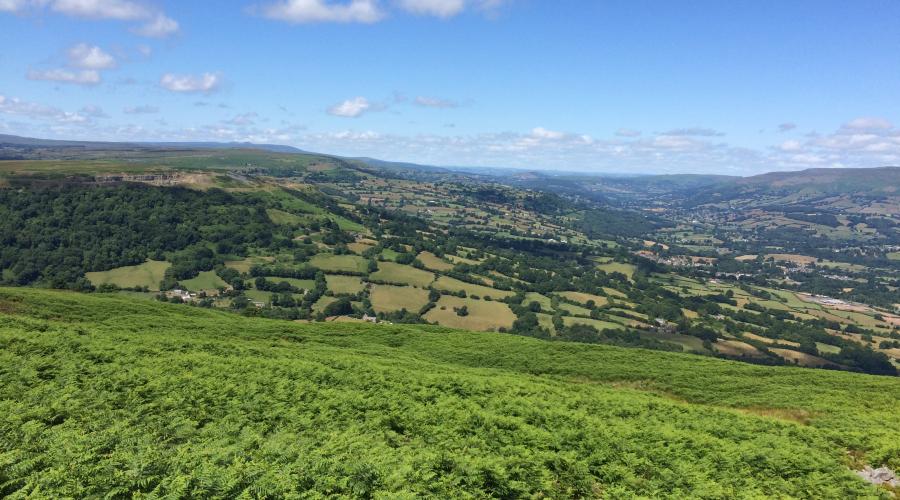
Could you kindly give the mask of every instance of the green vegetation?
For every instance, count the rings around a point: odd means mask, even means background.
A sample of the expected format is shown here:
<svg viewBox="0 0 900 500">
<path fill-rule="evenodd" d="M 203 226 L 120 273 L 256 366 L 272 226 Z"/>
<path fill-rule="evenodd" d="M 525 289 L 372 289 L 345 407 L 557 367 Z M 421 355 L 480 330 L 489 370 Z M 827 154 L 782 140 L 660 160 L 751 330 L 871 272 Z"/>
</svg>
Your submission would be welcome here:
<svg viewBox="0 0 900 500">
<path fill-rule="evenodd" d="M 424 289 L 407 286 L 379 285 L 373 285 L 370 295 L 370 299 L 373 307 L 376 312 L 387 312 L 398 311 L 404 309 L 411 312 L 417 312 L 428 303 L 429 292 Z"/>
<path fill-rule="evenodd" d="M 172 265 L 168 262 L 148 260 L 147 262 L 134 266 L 125 266 L 107 271 L 85 273 L 87 278 L 95 287 L 105 284 L 111 284 L 121 288 L 146 288 L 152 291 L 158 290 L 160 283 L 164 278 L 166 270 Z"/>
<path fill-rule="evenodd" d="M 900 467 L 896 436 L 900 431 L 900 383 L 894 378 L 784 367 L 764 367 L 681 354 L 540 341 L 501 334 L 481 334 L 426 327 L 326 323 L 300 325 L 125 298 L 5 288 L 0 293 L 0 437 L 0 494 L 8 496 L 78 497 L 123 496 L 234 497 L 243 496 L 474 497 L 748 497 L 887 498 L 887 492 L 866 484 L 851 471 L 864 463 Z"/>
<path fill-rule="evenodd" d="M 359 277 L 338 275 L 326 275 L 327 288 L 337 294 L 355 294 L 360 292 L 364 289 L 364 285 Z"/>
<path fill-rule="evenodd" d="M 378 265 L 378 271 L 370 275 L 370 280 L 389 283 L 406 284 L 421 287 L 428 287 L 434 280 L 434 273 L 418 269 L 408 265 L 398 264 L 391 262 L 380 262 Z"/>
<path fill-rule="evenodd" d="M 446 295 L 441 297 L 436 306 L 425 315 L 426 320 L 450 327 L 478 331 L 484 331 L 499 330 L 500 328 L 509 329 L 515 321 L 516 317 L 507 305 L 500 302 L 477 300 Z M 463 307 L 466 314 L 459 314 Z"/>
<path fill-rule="evenodd" d="M 367 269 L 367 260 L 359 256 L 353 255 L 340 255 L 318 254 L 310 259 L 310 264 L 320 269 L 327 271 L 365 273 Z"/>
<path fill-rule="evenodd" d="M 228 286 L 229 285 L 212 271 L 204 271 L 199 273 L 196 277 L 186 280 L 180 280 L 179 283 L 185 288 L 192 291 L 209 290 L 215 290 L 219 288 Z"/>
</svg>

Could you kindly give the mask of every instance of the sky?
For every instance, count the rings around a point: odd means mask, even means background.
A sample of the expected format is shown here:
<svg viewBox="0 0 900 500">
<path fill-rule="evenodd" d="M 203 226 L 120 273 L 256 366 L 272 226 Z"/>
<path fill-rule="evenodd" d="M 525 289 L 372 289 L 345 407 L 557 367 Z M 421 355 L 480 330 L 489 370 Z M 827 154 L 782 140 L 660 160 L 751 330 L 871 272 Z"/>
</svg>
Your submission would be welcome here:
<svg viewBox="0 0 900 500">
<path fill-rule="evenodd" d="M 759 0 L 752 2 L 677 0 L 0 0 L 0 133 L 59 139 L 131 141 L 243 141 L 284 144 L 315 152 L 450 166 L 478 166 L 621 173 L 709 173 L 741 175 L 818 167 L 873 167 L 900 164 L 900 2 L 893 0 Z"/>
</svg>

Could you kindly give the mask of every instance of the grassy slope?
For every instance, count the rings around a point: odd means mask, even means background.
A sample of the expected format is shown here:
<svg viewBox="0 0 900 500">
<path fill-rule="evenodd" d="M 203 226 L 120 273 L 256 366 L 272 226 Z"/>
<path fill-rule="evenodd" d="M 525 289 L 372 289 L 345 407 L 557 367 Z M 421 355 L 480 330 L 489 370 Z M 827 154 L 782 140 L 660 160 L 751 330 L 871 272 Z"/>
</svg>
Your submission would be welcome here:
<svg viewBox="0 0 900 500">
<path fill-rule="evenodd" d="M 879 494 L 850 473 L 847 451 L 864 452 L 868 463 L 900 466 L 899 379 L 785 367 L 763 367 L 681 354 L 540 341 L 504 335 L 461 332 L 432 327 L 319 324 L 305 325 L 241 317 L 222 312 L 120 298 L 22 289 L 0 290 L 0 495 L 73 496 L 143 492 L 188 496 L 286 495 L 303 490 L 358 496 L 459 496 L 461 489 L 476 496 L 521 496 L 540 491 L 551 497 L 640 495 L 682 497 L 802 496 L 824 498 L 872 497 Z"/>
</svg>

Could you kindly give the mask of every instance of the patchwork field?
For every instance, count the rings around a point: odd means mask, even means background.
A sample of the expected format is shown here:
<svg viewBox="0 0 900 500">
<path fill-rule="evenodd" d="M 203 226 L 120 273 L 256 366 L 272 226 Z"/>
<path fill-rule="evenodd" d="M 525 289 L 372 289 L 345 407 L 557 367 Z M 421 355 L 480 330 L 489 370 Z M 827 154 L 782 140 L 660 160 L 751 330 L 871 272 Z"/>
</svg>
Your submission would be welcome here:
<svg viewBox="0 0 900 500">
<path fill-rule="evenodd" d="M 377 312 L 390 312 L 405 309 L 411 312 L 418 312 L 428 301 L 428 291 L 421 288 L 415 288 L 408 286 L 403 287 L 390 285 L 372 285 L 370 293 L 370 299 L 373 309 Z"/>
<path fill-rule="evenodd" d="M 593 301 L 596 307 L 604 305 L 608 303 L 607 297 L 587 293 L 568 291 L 566 292 L 559 292 L 558 295 L 559 295 L 573 301 L 583 304 L 587 304 L 588 301 Z"/>
<path fill-rule="evenodd" d="M 487 301 L 444 295 L 438 302 L 436 307 L 426 314 L 425 319 L 431 322 L 437 322 L 445 326 L 477 331 L 495 331 L 500 328 L 510 328 L 516 317 L 506 304 L 493 301 Z M 460 308 L 464 306 L 468 309 L 468 314 L 460 317 L 453 308 Z"/>
<path fill-rule="evenodd" d="M 633 277 L 634 272 L 637 268 L 632 264 L 613 262 L 608 263 L 600 264 L 596 267 L 604 272 L 611 273 L 617 272 L 622 274 L 630 278 Z"/>
<path fill-rule="evenodd" d="M 514 295 L 513 292 L 494 289 L 489 287 L 469 283 L 453 278 L 446 276 L 440 276 L 432 286 L 437 289 L 454 292 L 465 291 L 467 295 L 477 295 L 482 298 L 488 296 L 494 299 L 508 297 Z"/>
<path fill-rule="evenodd" d="M 327 288 L 337 294 L 355 294 L 362 291 L 365 287 L 360 278 L 359 277 L 342 275 L 326 275 Z"/>
<path fill-rule="evenodd" d="M 447 271 L 453 268 L 453 264 L 449 263 L 430 252 L 425 251 L 419 254 L 417 258 L 427 269 L 437 271 Z"/>
<path fill-rule="evenodd" d="M 169 262 L 149 260 L 142 264 L 134 266 L 127 266 L 100 272 L 90 272 L 86 273 L 86 277 L 93 285 L 98 286 L 102 284 L 111 284 L 123 288 L 147 287 L 149 290 L 157 291 L 167 269 L 172 266 Z"/>
<path fill-rule="evenodd" d="M 370 280 L 411 285 L 423 288 L 431 284 L 434 280 L 434 273 L 418 269 L 408 265 L 399 264 L 392 262 L 378 262 L 378 271 L 369 275 Z"/>
<path fill-rule="evenodd" d="M 205 271 L 199 273 L 196 277 L 186 280 L 181 280 L 180 283 L 184 288 L 191 291 L 214 290 L 218 289 L 220 287 L 226 287 L 229 285 L 212 271 Z"/>
<path fill-rule="evenodd" d="M 360 256 L 354 255 L 345 255 L 317 254 L 310 259 L 310 264 L 325 271 L 339 271 L 364 273 L 367 271 L 368 261 Z"/>
</svg>

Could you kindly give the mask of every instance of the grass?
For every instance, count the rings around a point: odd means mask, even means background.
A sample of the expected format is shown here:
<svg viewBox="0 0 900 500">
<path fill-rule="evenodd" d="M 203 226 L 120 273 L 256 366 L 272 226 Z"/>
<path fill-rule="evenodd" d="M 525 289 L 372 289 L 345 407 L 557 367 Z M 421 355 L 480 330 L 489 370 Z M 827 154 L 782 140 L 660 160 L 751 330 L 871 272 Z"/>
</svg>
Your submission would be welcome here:
<svg viewBox="0 0 900 500">
<path fill-rule="evenodd" d="M 887 253 L 886 257 L 890 260 L 900 260 L 900 252 L 889 252 L 891 253 Z"/>
<path fill-rule="evenodd" d="M 341 323 L 297 324 L 148 301 L 27 289 L 0 289 L 0 477 L 0 495 L 14 497 L 168 496 L 173 497 L 546 497 L 887 498 L 888 493 L 862 482 L 849 468 L 861 464 L 900 466 L 896 437 L 900 430 L 900 382 L 895 378 L 787 367 L 768 367 L 675 353 L 541 341 L 502 334 L 461 332 L 435 327 Z"/>
<path fill-rule="evenodd" d="M 366 273 L 367 269 L 368 261 L 362 257 L 355 255 L 344 255 L 322 254 L 317 254 L 310 259 L 309 264 L 325 271 L 337 271 Z"/>
<path fill-rule="evenodd" d="M 281 225 L 295 225 L 303 223 L 306 219 L 306 218 L 284 211 L 276 209 L 267 209 L 266 212 L 272 222 Z"/>
<path fill-rule="evenodd" d="M 212 271 L 204 271 L 199 273 L 196 277 L 186 280 L 179 280 L 180 285 L 190 291 L 211 290 L 215 290 L 221 287 L 227 287 L 228 284 Z"/>
<path fill-rule="evenodd" d="M 378 262 L 379 270 L 369 276 L 371 280 L 402 284 L 412 285 L 424 288 L 431 284 L 434 280 L 434 274 L 408 265 L 399 264 L 391 262 Z"/>
<path fill-rule="evenodd" d="M 525 300 L 523 301 L 523 305 L 527 305 L 533 302 L 538 302 L 541 306 L 542 311 L 552 311 L 552 302 L 550 298 L 546 296 L 536 292 L 529 292 L 525 294 Z"/>
<path fill-rule="evenodd" d="M 356 294 L 364 289 L 364 285 L 359 277 L 340 275 L 326 275 L 327 288 L 337 294 Z"/>
<path fill-rule="evenodd" d="M 315 286 L 315 281 L 310 279 L 285 278 L 281 277 L 274 277 L 270 276 L 266 278 L 267 280 L 274 283 L 287 282 L 293 286 L 305 290 L 312 290 Z"/>
<path fill-rule="evenodd" d="M 412 312 L 418 312 L 428 301 L 428 290 L 406 286 L 380 285 L 373 285 L 370 294 L 370 299 L 373 309 L 377 312 L 387 312 L 398 311 L 402 309 Z"/>
<path fill-rule="evenodd" d="M 606 297 L 587 293 L 570 291 L 557 293 L 561 296 L 584 305 L 590 300 L 594 301 L 596 307 L 604 305 L 609 301 Z"/>
<path fill-rule="evenodd" d="M 436 322 L 443 326 L 478 331 L 492 331 L 502 328 L 510 328 L 516 317 L 506 304 L 498 302 L 478 300 L 445 295 L 441 297 L 436 306 L 425 315 L 425 319 L 431 322 Z M 459 316 L 453 309 L 467 306 L 468 316 Z"/>
<path fill-rule="evenodd" d="M 503 298 L 514 295 L 514 292 L 500 290 L 481 285 L 472 284 L 453 278 L 446 276 L 440 276 L 432 286 L 437 289 L 454 292 L 465 291 L 467 295 L 477 295 L 480 297 L 490 296 L 492 299 Z"/>
<path fill-rule="evenodd" d="M 447 271 L 453 268 L 454 266 L 430 252 L 424 251 L 417 256 L 417 258 L 425 267 L 427 269 L 435 271 Z"/>
<path fill-rule="evenodd" d="M 617 323 L 587 318 L 583 318 L 567 316 L 563 318 L 563 324 L 566 326 L 570 326 L 574 324 L 582 324 L 592 326 L 599 331 L 606 329 L 626 329 L 623 325 Z"/>
<path fill-rule="evenodd" d="M 159 288 L 159 284 L 163 280 L 165 271 L 172 265 L 169 262 L 149 260 L 142 264 L 134 266 L 128 266 L 117 268 L 107 271 L 86 273 L 86 277 L 93 285 L 98 286 L 105 283 L 112 284 L 123 288 L 145 287 L 156 292 Z"/>
<path fill-rule="evenodd" d="M 611 273 L 615 272 L 620 273 L 624 275 L 629 278 L 632 278 L 636 268 L 635 266 L 631 264 L 614 262 L 599 264 L 597 268 L 607 273 Z"/>
</svg>

